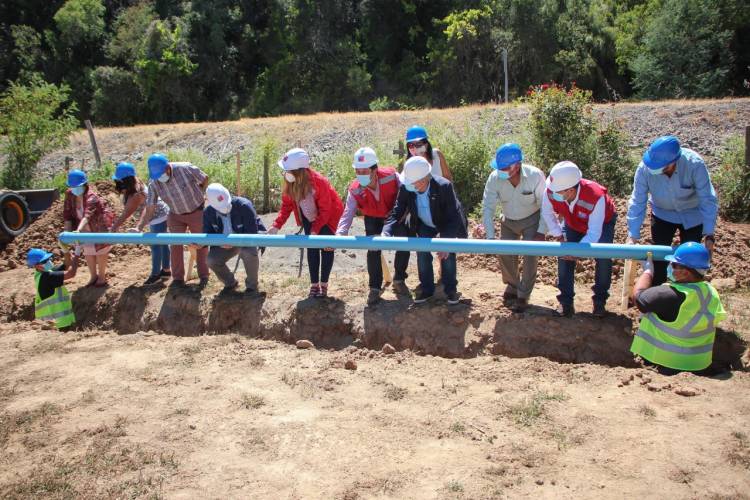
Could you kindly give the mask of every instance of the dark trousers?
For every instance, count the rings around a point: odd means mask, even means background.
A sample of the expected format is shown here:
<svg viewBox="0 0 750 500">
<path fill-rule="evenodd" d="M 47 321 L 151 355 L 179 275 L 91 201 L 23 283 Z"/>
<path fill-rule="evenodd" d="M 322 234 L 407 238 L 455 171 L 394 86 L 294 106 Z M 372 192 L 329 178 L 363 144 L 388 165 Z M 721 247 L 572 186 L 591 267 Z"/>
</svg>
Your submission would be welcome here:
<svg viewBox="0 0 750 500">
<path fill-rule="evenodd" d="M 571 261 L 558 258 L 558 287 L 560 294 L 556 297 L 562 305 L 569 306 L 573 305 L 575 293 L 574 288 L 576 261 Z M 612 259 L 596 259 L 595 270 L 595 282 L 592 288 L 594 294 L 592 298 L 594 303 L 604 305 L 609 297 L 609 289 L 611 284 L 612 264 Z M 598 243 L 612 243 L 614 239 L 616 216 L 608 223 L 603 224 L 602 232 Z M 564 230 L 567 242 L 579 242 L 585 235 L 574 230 L 565 225 Z"/>
<path fill-rule="evenodd" d="M 652 215 L 651 224 L 651 234 L 653 245 L 661 245 L 672 246 L 673 240 L 676 233 L 679 229 L 680 244 L 691 241 L 700 242 L 702 237 L 703 229 L 703 224 L 687 229 L 680 224 L 671 223 Z M 654 260 L 654 278 L 652 286 L 660 285 L 666 281 L 666 271 L 668 263 L 665 261 L 658 261 Z"/>
<path fill-rule="evenodd" d="M 435 289 L 433 265 L 433 257 L 431 252 L 417 252 L 418 268 L 419 278 L 422 292 L 427 295 L 432 295 Z M 456 257 L 456 253 L 450 253 L 448 258 L 440 261 L 441 266 L 442 282 L 445 293 L 457 291 L 457 278 Z M 424 224 L 420 224 L 417 230 L 417 236 L 423 238 L 435 238 L 438 234 L 437 229 L 428 226 Z"/>
<path fill-rule="evenodd" d="M 326 251 L 316 248 L 307 248 L 307 259 L 311 283 L 327 283 L 331 272 L 334 260 L 334 251 Z M 302 215 L 301 216 L 305 235 L 310 235 L 311 227 L 312 223 Z M 332 235 L 334 234 L 327 225 L 324 225 L 319 232 L 320 235 Z"/>
<path fill-rule="evenodd" d="M 369 287 L 378 289 L 382 287 L 383 281 L 383 270 L 381 262 L 381 250 L 371 250 L 367 252 L 367 266 L 369 278 Z M 397 251 L 395 254 L 394 267 L 395 265 L 394 281 L 405 281 L 407 277 L 407 269 L 410 257 L 410 253 L 406 251 Z M 380 218 L 365 216 L 364 220 L 366 236 L 380 236 L 384 225 L 385 218 Z M 405 237 L 409 234 L 404 224 L 396 224 L 393 228 L 393 236 L 401 237 Z"/>
</svg>

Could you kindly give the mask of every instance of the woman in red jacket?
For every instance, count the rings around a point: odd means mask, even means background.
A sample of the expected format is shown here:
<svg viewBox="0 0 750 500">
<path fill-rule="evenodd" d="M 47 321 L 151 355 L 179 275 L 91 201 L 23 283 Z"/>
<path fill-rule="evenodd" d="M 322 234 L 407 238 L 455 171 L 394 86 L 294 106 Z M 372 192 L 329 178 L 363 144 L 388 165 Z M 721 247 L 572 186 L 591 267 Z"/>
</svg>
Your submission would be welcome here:
<svg viewBox="0 0 750 500">
<path fill-rule="evenodd" d="M 278 216 L 269 230 L 268 234 L 276 234 L 293 212 L 298 226 L 302 226 L 306 235 L 334 235 L 340 218 L 343 212 L 343 203 L 328 179 L 309 167 L 309 155 L 302 149 L 296 148 L 287 152 L 278 163 L 284 174 L 282 193 L 282 205 Z M 330 273 L 333 265 L 334 253 L 333 249 L 315 249 L 311 248 L 306 251 L 311 283 L 309 297 L 326 297 Z"/>
</svg>

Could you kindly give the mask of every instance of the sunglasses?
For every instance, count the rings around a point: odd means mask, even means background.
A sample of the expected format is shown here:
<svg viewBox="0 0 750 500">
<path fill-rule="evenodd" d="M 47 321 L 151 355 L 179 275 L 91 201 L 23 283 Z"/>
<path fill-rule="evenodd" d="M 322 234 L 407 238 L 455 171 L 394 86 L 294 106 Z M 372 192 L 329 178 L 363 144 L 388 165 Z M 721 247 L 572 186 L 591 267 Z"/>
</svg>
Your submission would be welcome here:
<svg viewBox="0 0 750 500">
<path fill-rule="evenodd" d="M 412 142 L 411 142 L 407 144 L 407 148 L 416 148 L 427 144 L 427 141 L 423 140 L 420 141 Z"/>
</svg>

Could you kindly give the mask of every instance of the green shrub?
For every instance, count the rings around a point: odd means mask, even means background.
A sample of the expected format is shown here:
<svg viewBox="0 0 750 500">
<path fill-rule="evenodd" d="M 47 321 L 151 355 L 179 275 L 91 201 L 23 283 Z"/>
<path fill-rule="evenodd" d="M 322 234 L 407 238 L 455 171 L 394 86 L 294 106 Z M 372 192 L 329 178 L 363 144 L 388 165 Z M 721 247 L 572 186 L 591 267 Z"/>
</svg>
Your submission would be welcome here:
<svg viewBox="0 0 750 500">
<path fill-rule="evenodd" d="M 555 163 L 565 160 L 574 161 L 581 169 L 584 176 L 588 175 L 596 157 L 596 141 L 595 136 L 596 124 L 592 111 L 592 101 L 591 92 L 580 89 L 574 85 L 568 90 L 559 85 L 553 83 L 534 87 L 528 93 L 526 100 L 530 109 L 528 126 L 531 137 L 531 151 L 536 166 L 548 172 Z"/>
<path fill-rule="evenodd" d="M 634 168 L 637 162 L 628 148 L 628 138 L 613 117 L 599 130 L 596 140 L 596 161 L 592 166 L 589 172 L 589 177 L 607 188 L 610 194 L 617 196 L 624 196 L 629 194 L 632 188 L 632 183 Z"/>
<path fill-rule="evenodd" d="M 719 194 L 718 198 L 721 216 L 731 221 L 738 222 L 750 222 L 750 167 L 746 165 L 744 155 L 744 144 L 741 137 L 735 136 L 728 140 L 720 157 L 720 165 L 713 177 L 714 184 Z"/>
</svg>

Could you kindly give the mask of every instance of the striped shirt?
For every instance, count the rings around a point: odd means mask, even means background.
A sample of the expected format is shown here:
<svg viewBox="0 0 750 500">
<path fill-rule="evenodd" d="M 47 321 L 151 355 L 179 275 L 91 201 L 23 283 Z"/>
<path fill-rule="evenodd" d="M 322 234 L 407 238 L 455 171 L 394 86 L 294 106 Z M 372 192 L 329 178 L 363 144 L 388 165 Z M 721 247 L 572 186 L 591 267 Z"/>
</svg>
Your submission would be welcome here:
<svg viewBox="0 0 750 500">
<path fill-rule="evenodd" d="M 207 179 L 207 175 L 198 168 L 187 162 L 170 163 L 172 172 L 170 178 L 166 183 L 158 180 L 150 180 L 147 201 L 148 206 L 156 205 L 159 199 L 163 200 L 168 206 L 171 212 L 179 215 L 191 213 L 203 207 L 204 201 L 204 194 L 201 184 Z"/>
</svg>

